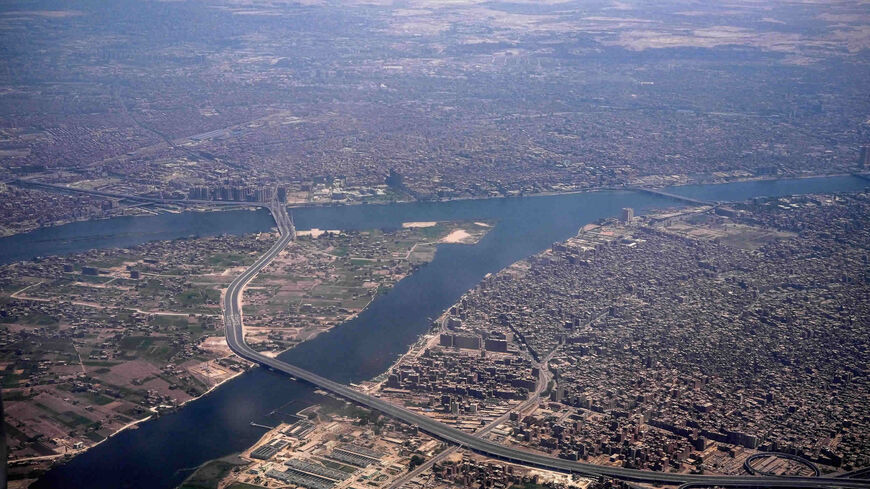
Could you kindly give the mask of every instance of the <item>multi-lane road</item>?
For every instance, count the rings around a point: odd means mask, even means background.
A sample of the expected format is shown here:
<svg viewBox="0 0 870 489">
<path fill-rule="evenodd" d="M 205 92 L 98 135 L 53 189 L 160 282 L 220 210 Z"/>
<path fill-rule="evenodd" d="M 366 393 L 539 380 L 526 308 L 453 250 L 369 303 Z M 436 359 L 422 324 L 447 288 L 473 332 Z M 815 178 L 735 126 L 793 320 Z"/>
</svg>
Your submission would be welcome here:
<svg viewBox="0 0 870 489">
<path fill-rule="evenodd" d="M 288 243 L 295 239 L 295 228 L 283 205 L 269 205 L 281 235 L 272 247 L 228 286 L 223 301 L 223 309 L 227 341 L 232 351 L 246 359 L 285 373 L 364 406 L 374 409 L 414 426 L 440 439 L 498 459 L 536 467 L 595 476 L 606 476 L 625 480 L 677 484 L 692 483 L 695 488 L 699 485 L 739 487 L 823 487 L 870 488 L 870 480 L 847 479 L 830 477 L 773 477 L 682 474 L 638 470 L 571 461 L 501 445 L 449 426 L 376 397 L 363 393 L 314 373 L 257 352 L 247 345 L 243 337 L 242 294 L 245 286 L 266 266 L 275 258 Z"/>
</svg>

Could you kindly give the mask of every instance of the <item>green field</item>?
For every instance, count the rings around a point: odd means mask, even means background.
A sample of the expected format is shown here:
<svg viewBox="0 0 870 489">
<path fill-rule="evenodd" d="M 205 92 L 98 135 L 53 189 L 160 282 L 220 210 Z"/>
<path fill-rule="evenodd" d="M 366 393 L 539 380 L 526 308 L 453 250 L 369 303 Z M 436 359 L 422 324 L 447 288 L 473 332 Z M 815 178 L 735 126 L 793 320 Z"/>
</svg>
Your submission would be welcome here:
<svg viewBox="0 0 870 489">
<path fill-rule="evenodd" d="M 248 464 L 240 459 L 235 459 L 231 461 L 234 457 L 226 457 L 224 458 L 207 462 L 201 466 L 189 477 L 183 482 L 179 489 L 217 489 L 219 482 L 236 467 L 247 465 Z"/>
<path fill-rule="evenodd" d="M 214 289 L 201 287 L 194 287 L 186 290 L 176 296 L 176 298 L 181 305 L 186 306 L 192 306 L 206 304 L 217 304 L 220 298 L 220 292 Z"/>
<path fill-rule="evenodd" d="M 208 264 L 214 267 L 229 267 L 245 265 L 253 261 L 250 256 L 232 253 L 218 253 L 210 256 L 207 260 Z"/>
</svg>

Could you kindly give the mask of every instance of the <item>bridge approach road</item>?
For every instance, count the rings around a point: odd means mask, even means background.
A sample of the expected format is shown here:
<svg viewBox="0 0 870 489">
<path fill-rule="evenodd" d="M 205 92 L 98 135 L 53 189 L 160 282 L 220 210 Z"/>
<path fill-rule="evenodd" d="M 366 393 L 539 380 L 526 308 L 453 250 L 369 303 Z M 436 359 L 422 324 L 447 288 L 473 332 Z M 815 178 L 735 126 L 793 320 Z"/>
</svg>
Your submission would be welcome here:
<svg viewBox="0 0 870 489">
<path fill-rule="evenodd" d="M 243 337 L 242 294 L 245 286 L 285 248 L 296 236 L 295 227 L 284 206 L 274 203 L 270 207 L 281 235 L 274 245 L 229 285 L 224 296 L 223 309 L 227 341 L 231 350 L 243 358 L 300 379 L 359 404 L 376 410 L 414 426 L 435 437 L 489 456 L 511 462 L 558 471 L 596 476 L 605 476 L 625 480 L 672 484 L 719 485 L 732 487 L 859 488 L 870 488 L 870 480 L 827 477 L 767 477 L 684 474 L 648 471 L 600 465 L 566 460 L 505 446 L 476 437 L 473 433 L 465 432 L 388 402 L 377 397 L 368 395 L 314 373 L 257 352 L 247 345 Z"/>
</svg>

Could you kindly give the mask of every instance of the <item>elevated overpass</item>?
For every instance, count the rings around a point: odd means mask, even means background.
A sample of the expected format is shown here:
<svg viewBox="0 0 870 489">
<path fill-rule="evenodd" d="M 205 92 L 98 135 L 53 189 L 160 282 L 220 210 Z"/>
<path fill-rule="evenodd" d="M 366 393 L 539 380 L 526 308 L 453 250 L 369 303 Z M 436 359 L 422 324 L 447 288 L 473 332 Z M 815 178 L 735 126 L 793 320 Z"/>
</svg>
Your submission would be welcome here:
<svg viewBox="0 0 870 489">
<path fill-rule="evenodd" d="M 269 203 L 261 202 L 236 201 L 224 200 L 207 200 L 181 199 L 150 197 L 146 196 L 77 188 L 25 179 L 14 179 L 5 183 L 24 188 L 30 188 L 68 194 L 81 194 L 152 204 L 174 204 L 178 205 L 189 204 L 228 205 L 239 205 L 263 207 L 268 207 Z"/>
<path fill-rule="evenodd" d="M 629 190 L 661 196 L 680 201 L 694 205 L 707 205 L 714 206 L 718 204 L 717 202 L 706 201 L 664 191 L 660 189 L 645 187 L 628 187 Z"/>
<path fill-rule="evenodd" d="M 362 393 L 344 385 L 275 358 L 271 358 L 254 350 L 245 342 L 241 300 L 244 287 L 283 250 L 286 245 L 295 239 L 295 227 L 284 206 L 272 203 L 269 207 L 272 211 L 281 234 L 273 246 L 230 284 L 227 289 L 223 301 L 223 311 L 227 342 L 231 350 L 243 358 L 300 379 L 359 404 L 371 408 L 416 427 L 432 436 L 488 456 L 510 462 L 547 469 L 593 476 L 611 477 L 623 480 L 703 487 L 721 486 L 726 487 L 858 488 L 870 488 L 870 480 L 829 477 L 770 477 L 682 474 L 631 469 L 571 461 L 509 447 L 475 437 L 473 433 L 465 432 L 373 396 Z"/>
</svg>

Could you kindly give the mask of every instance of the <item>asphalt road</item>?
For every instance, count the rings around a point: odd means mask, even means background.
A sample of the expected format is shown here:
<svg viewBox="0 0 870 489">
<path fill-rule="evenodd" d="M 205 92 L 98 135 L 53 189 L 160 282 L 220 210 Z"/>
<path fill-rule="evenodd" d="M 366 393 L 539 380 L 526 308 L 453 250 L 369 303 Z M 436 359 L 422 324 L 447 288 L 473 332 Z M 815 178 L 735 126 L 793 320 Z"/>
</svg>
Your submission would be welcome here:
<svg viewBox="0 0 870 489">
<path fill-rule="evenodd" d="M 231 350 L 245 359 L 285 373 L 362 405 L 376 410 L 414 426 L 431 435 L 446 441 L 489 456 L 511 462 L 548 469 L 594 476 L 606 476 L 624 480 L 678 484 L 695 484 L 756 487 L 817 487 L 870 488 L 870 480 L 827 477 L 767 477 L 682 474 L 631 469 L 571 461 L 509 447 L 478 438 L 472 433 L 465 432 L 370 395 L 365 394 L 311 372 L 274 358 L 270 358 L 250 348 L 244 341 L 241 300 L 243 289 L 258 273 L 274 259 L 289 242 L 295 239 L 295 228 L 283 205 L 269 205 L 282 236 L 272 247 L 228 286 L 223 304 L 227 341 Z"/>
<path fill-rule="evenodd" d="M 473 436 L 478 437 L 482 437 L 490 432 L 498 426 L 506 421 L 512 413 L 516 412 L 520 413 L 524 412 L 534 404 L 538 403 L 542 393 L 546 388 L 552 377 L 548 369 L 547 364 L 557 351 L 555 348 L 539 363 L 535 363 L 535 366 L 539 368 L 539 377 L 536 389 L 529 398 L 506 412 L 483 427 L 474 432 Z M 422 473 L 441 461 L 457 450 L 460 447 L 455 445 L 444 450 L 423 463 L 410 472 L 393 481 L 386 489 L 399 489 Z M 444 321 L 442 321 L 442 331 L 444 328 Z"/>
</svg>

